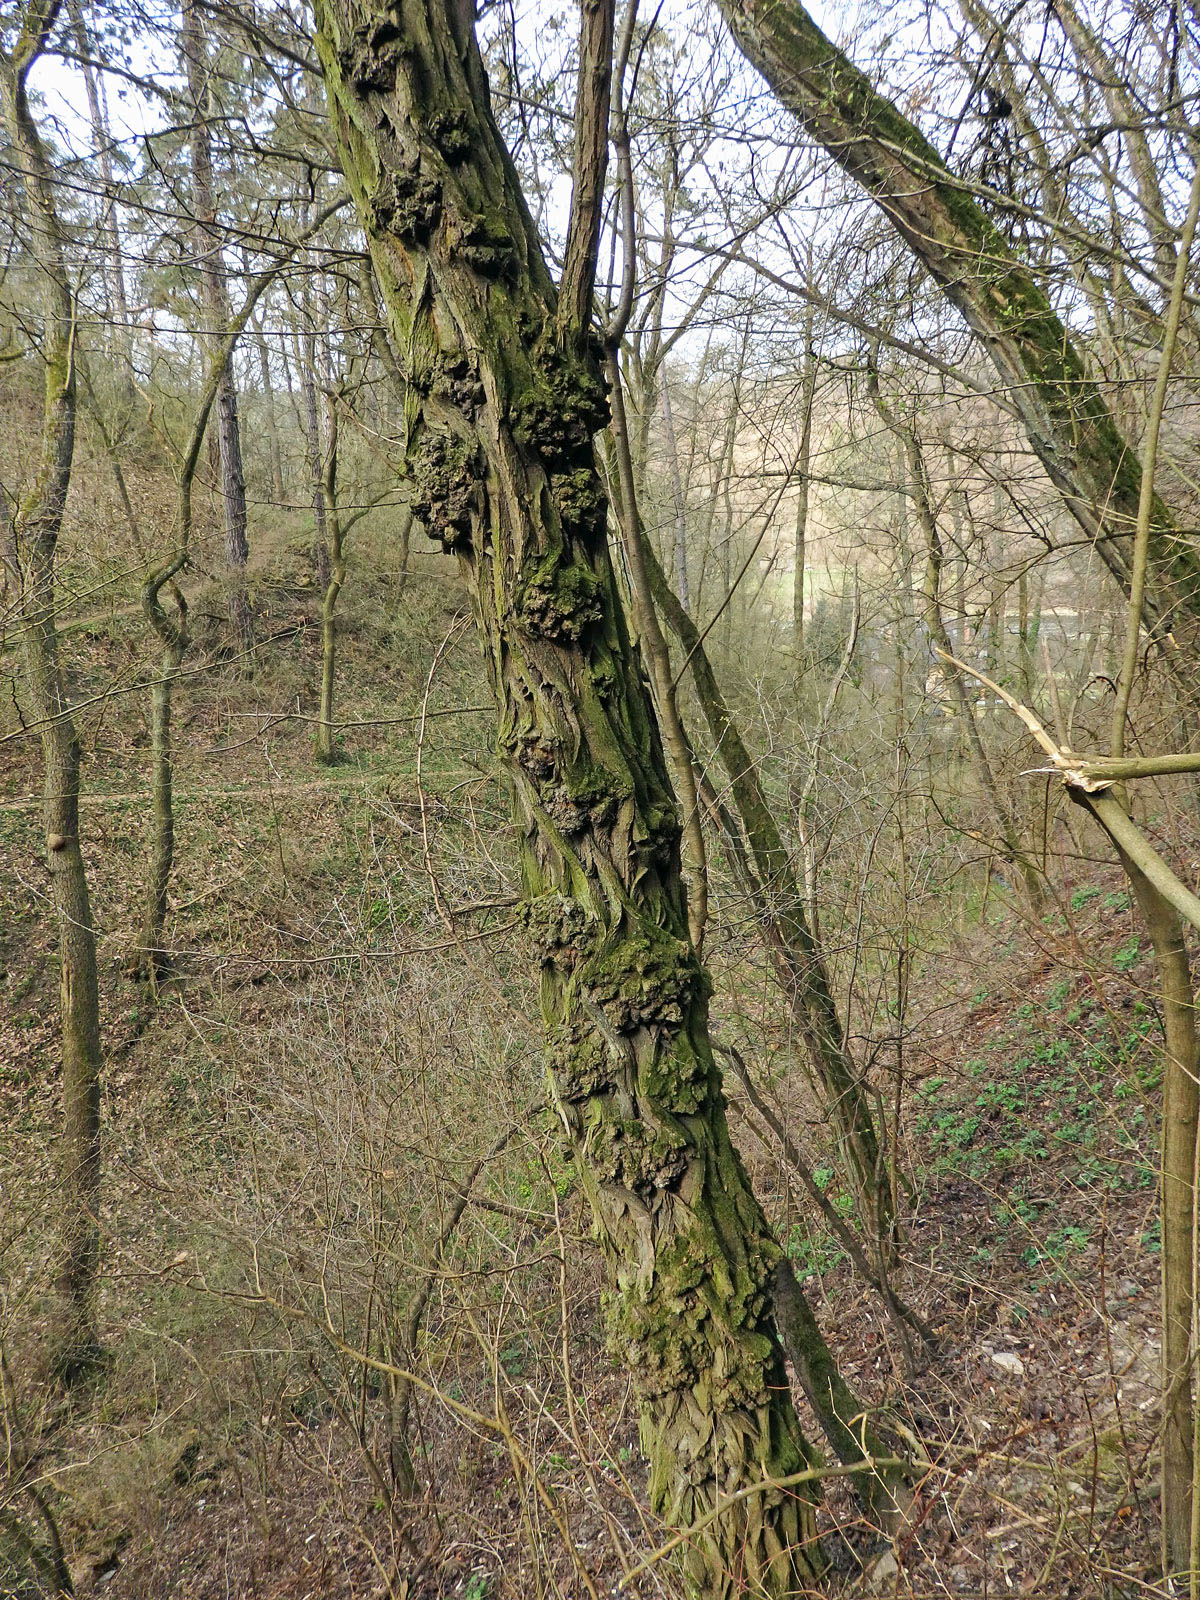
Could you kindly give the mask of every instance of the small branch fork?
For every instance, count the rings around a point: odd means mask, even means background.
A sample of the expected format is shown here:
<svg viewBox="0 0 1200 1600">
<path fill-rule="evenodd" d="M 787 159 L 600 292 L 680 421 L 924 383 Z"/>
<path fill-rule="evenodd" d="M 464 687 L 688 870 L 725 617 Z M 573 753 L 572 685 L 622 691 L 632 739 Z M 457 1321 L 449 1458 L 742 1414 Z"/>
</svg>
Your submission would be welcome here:
<svg viewBox="0 0 1200 1600">
<path fill-rule="evenodd" d="M 1049 759 L 1051 765 L 1030 771 L 1058 773 L 1072 799 L 1088 808 L 1111 840 L 1188 923 L 1200 931 L 1200 899 L 1186 886 L 1129 815 L 1112 789 L 1124 780 L 1173 774 L 1200 772 L 1200 752 L 1134 758 L 1094 755 L 1077 752 L 1055 741 L 1035 714 L 995 681 L 939 648 L 936 653 L 956 668 L 979 681 L 1019 717 Z"/>
</svg>

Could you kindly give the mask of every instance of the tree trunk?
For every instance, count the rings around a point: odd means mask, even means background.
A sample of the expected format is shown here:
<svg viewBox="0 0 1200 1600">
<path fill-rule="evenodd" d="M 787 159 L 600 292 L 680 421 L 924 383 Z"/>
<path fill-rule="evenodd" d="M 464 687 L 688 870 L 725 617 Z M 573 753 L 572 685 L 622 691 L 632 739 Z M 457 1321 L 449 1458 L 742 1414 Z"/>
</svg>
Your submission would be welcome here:
<svg viewBox="0 0 1200 1600">
<path fill-rule="evenodd" d="M 627 422 L 618 353 L 611 348 L 605 361 L 611 398 L 614 469 L 612 476 L 618 488 L 619 518 L 641 648 L 647 658 L 656 707 L 683 808 L 683 837 L 690 939 L 697 951 L 701 950 L 707 920 L 708 890 L 707 854 L 700 812 L 694 761 L 678 705 L 677 684 L 654 602 L 648 572 L 648 561 L 653 559 L 637 502 L 631 440 Z"/>
<path fill-rule="evenodd" d="M 607 508 L 591 440 L 608 416 L 603 379 L 585 326 L 562 314 L 512 163 L 494 125 L 470 11 L 453 0 L 412 0 L 373 12 L 341 0 L 320 0 L 317 37 L 334 125 L 409 388 L 407 457 L 414 513 L 429 534 L 458 555 L 472 595 L 492 686 L 528 897 L 527 926 L 540 955 L 553 1094 L 609 1264 L 611 1337 L 636 1378 L 653 1507 L 690 1534 L 683 1556 L 693 1586 L 712 1600 L 752 1590 L 767 1596 L 795 1595 L 820 1570 L 808 1449 L 791 1403 L 772 1306 L 772 1277 L 780 1255 L 728 1135 L 722 1089 L 708 1034 L 708 980 L 691 946 L 680 869 L 680 822 L 649 700 L 621 610 L 606 540 Z"/>
<path fill-rule="evenodd" d="M 61 1247 L 59 1281 L 64 1311 L 53 1333 L 53 1363 L 70 1380 L 89 1366 L 95 1347 L 93 1300 L 99 1253 L 98 1209 L 101 1048 L 97 959 L 87 878 L 79 837 L 80 746 L 59 666 L 56 620 L 55 557 L 72 470 L 76 426 L 75 319 L 64 238 L 49 161 L 28 102 L 25 80 L 44 47 L 57 10 L 29 13 L 10 58 L 0 54 L 0 99 L 10 145 L 23 180 L 36 262 L 43 280 L 45 315 L 41 347 L 45 368 L 42 432 L 36 476 L 13 512 L 6 562 L 18 572 L 26 673 L 25 692 L 40 734 L 43 754 L 45 858 L 59 927 L 61 978 L 63 1137 L 61 1152 Z"/>
<path fill-rule="evenodd" d="M 147 897 L 147 912 L 140 942 L 140 955 L 149 974 L 153 980 L 165 969 L 167 958 L 163 945 L 170 882 L 174 857 L 173 778 L 171 740 L 172 686 L 183 660 L 184 644 L 180 642 L 165 646 L 160 671 L 151 689 L 151 741 L 152 763 L 151 785 L 153 818 L 150 873 Z"/>
<path fill-rule="evenodd" d="M 261 319 L 256 318 L 253 323 L 259 360 L 260 378 L 262 385 L 266 411 L 272 499 L 276 505 L 282 505 L 285 493 L 282 458 L 273 381 L 270 369 L 270 354 Z"/>
<path fill-rule="evenodd" d="M 670 377 L 664 373 L 661 385 L 661 393 L 673 506 L 673 526 L 674 530 L 673 559 L 677 594 L 681 603 L 690 611 L 691 603 L 688 573 L 686 512 L 670 395 Z"/>
<path fill-rule="evenodd" d="M 311 271 L 304 276 L 301 298 L 302 330 L 294 335 L 304 408 L 304 419 L 314 519 L 314 539 L 312 549 L 312 565 L 316 584 L 323 594 L 328 590 L 331 580 L 331 564 L 325 479 L 325 452 L 322 441 L 317 392 L 318 337 L 311 308 Z M 307 204 L 302 209 L 302 222 L 307 226 Z M 311 257 L 307 266 L 312 267 Z"/>
<path fill-rule="evenodd" d="M 1018 643 L 1022 697 L 1027 705 L 1033 706 L 1036 700 L 1035 667 L 1041 624 L 1042 606 L 1046 583 L 1045 572 L 1040 572 L 1035 583 L 1031 604 L 1028 570 L 1023 566 L 1018 577 Z"/>
<path fill-rule="evenodd" d="M 811 349 L 812 327 L 811 307 L 805 321 L 805 365 L 802 383 L 802 415 L 800 444 L 796 463 L 797 499 L 794 544 L 793 603 L 793 649 L 795 657 L 795 683 L 798 691 L 805 673 L 804 635 L 805 573 L 810 487 L 812 414 L 815 393 L 816 365 Z"/>
<path fill-rule="evenodd" d="M 1184 1574 L 1191 1569 L 1194 1417 L 1192 1351 L 1197 1245 L 1194 1214 L 1197 1144 L 1197 1075 L 1200 1071 L 1191 970 L 1180 918 L 1136 869 L 1129 874 L 1149 930 L 1159 969 L 1165 1039 L 1163 1082 L 1163 1127 L 1161 1160 L 1163 1365 L 1162 1474 L 1163 1562 L 1166 1574 Z"/>
<path fill-rule="evenodd" d="M 897 1498 L 906 1474 L 894 1439 L 884 1435 L 838 1371 L 789 1261 L 785 1259 L 777 1266 L 774 1292 L 781 1337 L 791 1365 L 840 1462 L 861 1469 L 852 1476 L 861 1503 L 886 1527 L 893 1526 L 900 1510 Z"/>
<path fill-rule="evenodd" d="M 677 600 L 651 550 L 646 556 L 654 597 L 686 657 L 716 755 L 728 778 L 730 795 L 749 844 L 758 883 L 748 887 L 765 931 L 769 954 L 799 1034 L 819 1104 L 832 1125 L 839 1162 L 854 1193 L 866 1235 L 886 1259 L 893 1229 L 889 1182 L 866 1087 L 847 1048 L 823 951 L 807 919 L 803 893 L 755 766 L 721 692 L 699 630 Z"/>
<path fill-rule="evenodd" d="M 327 510 L 325 559 L 329 574 L 323 596 L 321 617 L 322 665 L 319 717 L 315 737 L 315 751 L 318 762 L 325 765 L 333 764 L 338 759 L 333 724 L 336 657 L 336 605 L 345 580 L 345 567 L 341 519 L 337 503 L 337 478 L 338 420 L 335 402 L 331 399 L 328 410 L 328 442 L 319 485 L 320 503 Z"/>
<path fill-rule="evenodd" d="M 314 521 L 314 540 L 312 550 L 313 570 L 318 587 L 327 591 L 331 580 L 331 556 L 329 534 L 329 513 L 324 476 L 324 458 L 314 376 L 315 338 L 307 333 L 302 340 L 303 350 L 300 358 L 301 384 L 305 413 L 305 427 L 311 484 Z"/>
<path fill-rule="evenodd" d="M 1192 1521 L 1195 1409 L 1193 1362 L 1197 1273 L 1196 1190 L 1200 1104 L 1200 1057 L 1190 963 L 1180 917 L 1108 825 L 1110 812 L 1124 808 L 1111 794 L 1092 797 L 1070 787 L 1070 797 L 1091 810 L 1116 847 L 1151 936 L 1159 976 L 1164 1028 L 1161 1191 L 1163 1355 L 1162 1476 L 1162 1551 L 1164 1575 L 1194 1573 Z"/>
<path fill-rule="evenodd" d="M 59 1280 L 66 1316 L 55 1336 L 57 1364 L 69 1379 L 84 1370 L 95 1347 L 92 1300 L 99 1254 L 97 1215 L 100 1169 L 99 1145 L 101 1050 L 97 959 L 87 878 L 79 837 L 79 743 L 60 679 L 54 616 L 52 560 L 42 560 L 33 537 L 27 571 L 28 597 L 25 605 L 27 686 L 35 716 L 43 723 L 42 743 L 45 766 L 44 815 L 46 854 L 60 934 L 63 1097 L 62 1214 L 62 1258 Z"/>
<path fill-rule="evenodd" d="M 186 602 L 174 579 L 187 557 L 190 527 L 190 482 L 180 495 L 188 516 L 181 528 L 181 550 L 164 568 L 149 575 L 142 588 L 142 607 L 162 646 L 160 669 L 151 686 L 150 721 L 151 743 L 151 788 L 150 865 L 141 930 L 134 969 L 136 974 L 147 978 L 155 989 L 169 962 L 164 940 L 168 906 L 168 891 L 174 863 L 175 833 L 174 829 L 172 719 L 174 685 L 189 644 Z M 168 587 L 175 607 L 175 619 L 169 617 L 160 599 L 162 588 Z"/>
<path fill-rule="evenodd" d="M 216 226 L 215 196 L 210 131 L 210 68 L 203 31 L 195 0 L 183 0 L 181 46 L 186 70 L 192 120 L 189 138 L 194 209 L 203 301 L 210 325 L 205 342 L 211 351 L 221 343 L 231 321 L 220 234 Z M 248 558 L 246 497 L 237 400 L 231 353 L 226 359 L 216 403 L 218 455 L 226 534 L 226 560 L 231 580 L 230 611 L 238 649 L 248 651 L 252 642 L 252 622 L 245 575 Z"/>
<path fill-rule="evenodd" d="M 718 0 L 737 42 L 783 102 L 837 163 L 870 194 L 976 334 L 995 365 L 1035 451 L 1071 513 L 1127 593 L 1141 479 L 1137 452 L 1123 439 L 1102 394 L 1088 376 L 1082 358 L 1037 281 L 923 135 L 822 32 L 797 0 Z M 1165 505 L 1155 496 L 1151 524 L 1151 575 L 1149 617 L 1163 632 L 1178 612 L 1194 627 L 1200 615 L 1200 555 L 1174 525 Z"/>
</svg>

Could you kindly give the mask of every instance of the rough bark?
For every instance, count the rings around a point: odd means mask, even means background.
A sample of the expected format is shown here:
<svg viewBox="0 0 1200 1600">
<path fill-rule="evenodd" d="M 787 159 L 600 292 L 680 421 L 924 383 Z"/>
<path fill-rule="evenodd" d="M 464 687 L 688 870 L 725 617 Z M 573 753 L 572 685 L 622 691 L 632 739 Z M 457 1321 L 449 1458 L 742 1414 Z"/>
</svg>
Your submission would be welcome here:
<svg viewBox="0 0 1200 1600">
<path fill-rule="evenodd" d="M 1070 512 L 1127 593 L 1141 477 L 1138 461 L 1043 289 L 923 135 L 822 32 L 797 0 L 718 0 L 740 47 L 810 134 L 850 176 L 870 194 L 976 334 L 992 360 L 1039 459 Z M 1155 497 L 1152 522 L 1149 620 L 1164 629 L 1200 619 L 1200 559 L 1191 540 L 1179 537 L 1167 508 Z"/>
<path fill-rule="evenodd" d="M 44 318 L 40 353 L 45 365 L 42 431 L 35 477 L 13 510 L 5 557 L 18 574 L 25 661 L 25 694 L 40 734 L 43 754 L 45 859 L 60 931 L 63 1131 L 61 1150 L 61 1235 L 59 1281 L 64 1310 L 53 1335 L 53 1361 L 68 1379 L 78 1375 L 89 1363 L 95 1348 L 93 1299 L 99 1252 L 97 1217 L 100 1171 L 100 1084 L 102 1063 L 96 949 L 86 871 L 79 838 L 80 744 L 60 671 L 56 622 L 55 557 L 72 470 L 76 427 L 75 319 L 66 240 L 58 210 L 51 167 L 29 105 L 25 84 L 59 12 L 57 4 L 29 11 L 11 56 L 0 55 L 0 100 L 11 149 L 24 186 L 27 216 L 44 297 Z"/>
<path fill-rule="evenodd" d="M 473 600 L 498 710 L 499 733 L 528 892 L 527 925 L 539 951 L 553 1093 L 611 1270 L 608 1316 L 614 1341 L 637 1380 L 652 1505 L 692 1534 L 684 1558 L 694 1587 L 715 1600 L 743 1592 L 794 1595 L 820 1568 L 810 1484 L 788 1481 L 811 1462 L 790 1398 L 772 1308 L 772 1276 L 780 1256 L 731 1142 L 707 1025 L 708 980 L 690 944 L 680 870 L 680 822 L 647 692 L 625 626 L 606 542 L 607 507 L 591 444 L 608 413 L 597 353 L 579 322 L 563 314 L 512 165 L 494 124 L 469 10 L 453 0 L 365 8 L 346 0 L 320 0 L 317 39 L 343 164 L 354 193 L 408 387 L 407 450 L 414 513 L 429 534 L 457 553 Z"/>
</svg>

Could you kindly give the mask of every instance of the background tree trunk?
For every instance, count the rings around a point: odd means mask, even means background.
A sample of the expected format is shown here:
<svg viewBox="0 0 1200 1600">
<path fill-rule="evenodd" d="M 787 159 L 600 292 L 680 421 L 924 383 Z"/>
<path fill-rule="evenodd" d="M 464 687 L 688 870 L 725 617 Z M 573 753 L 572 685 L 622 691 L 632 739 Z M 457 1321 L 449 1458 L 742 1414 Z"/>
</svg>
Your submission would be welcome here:
<svg viewBox="0 0 1200 1600">
<path fill-rule="evenodd" d="M 195 221 L 204 308 L 210 325 L 205 342 L 210 351 L 218 348 L 231 322 L 220 235 L 216 225 L 215 193 L 209 120 L 211 115 L 208 53 L 195 0 L 183 0 L 181 44 L 187 78 L 192 120 L 189 137 Z M 231 580 L 230 611 L 239 649 L 248 650 L 252 640 L 252 621 L 245 579 L 248 554 L 246 496 L 236 389 L 231 353 L 224 364 L 215 407 L 221 496 L 224 504 L 226 560 Z"/>
<path fill-rule="evenodd" d="M 24 184 L 44 295 L 43 357 L 45 368 L 40 454 L 36 475 L 13 512 L 9 561 L 19 574 L 26 672 L 25 693 L 40 734 L 43 754 L 45 858 L 60 932 L 63 1136 L 61 1151 L 61 1260 L 59 1278 L 64 1313 L 53 1334 L 52 1359 L 66 1378 L 73 1379 L 89 1366 L 96 1346 L 93 1300 L 99 1255 L 100 1105 L 101 1046 L 97 960 L 87 877 L 79 837 L 80 746 L 59 664 L 56 618 L 55 557 L 73 465 L 76 427 L 75 308 L 51 168 L 27 99 L 26 80 L 57 17 L 57 6 L 30 14 L 9 58 L 0 54 L 0 99 L 9 140 Z"/>
<path fill-rule="evenodd" d="M 342 523 L 337 501 L 338 420 L 335 398 L 331 396 L 328 405 L 327 443 L 319 488 L 321 505 L 327 510 L 325 529 L 327 536 L 325 565 L 328 569 L 328 577 L 323 595 L 321 615 L 322 664 L 319 716 L 315 736 L 315 753 L 320 764 L 331 765 L 337 758 L 334 724 L 334 704 L 337 632 L 336 607 L 345 579 L 346 566 L 344 557 Z"/>
<path fill-rule="evenodd" d="M 1136 454 L 1121 435 L 1103 396 L 1085 370 L 1084 362 L 1037 280 L 922 134 L 823 33 L 797 0 L 718 0 L 738 44 L 788 108 L 840 166 L 868 192 L 971 327 L 995 365 L 1035 451 L 1070 512 L 1127 593 L 1141 477 Z M 1152 514 L 1149 620 L 1160 624 L 1181 611 L 1193 629 L 1200 618 L 1200 560 L 1191 541 L 1180 537 L 1164 504 L 1156 496 Z"/>
<path fill-rule="evenodd" d="M 690 610 L 691 604 L 688 570 L 687 527 L 684 495 L 679 462 L 678 449 L 671 406 L 669 378 L 664 374 L 661 386 L 662 407 L 673 503 L 673 561 L 677 594 L 681 603 Z"/>
<path fill-rule="evenodd" d="M 261 318 L 257 317 L 251 320 L 255 331 L 260 373 L 267 419 L 269 459 L 272 498 L 277 505 L 283 505 L 285 490 L 281 448 L 274 388 L 270 365 L 270 349 L 264 332 Z"/>
</svg>

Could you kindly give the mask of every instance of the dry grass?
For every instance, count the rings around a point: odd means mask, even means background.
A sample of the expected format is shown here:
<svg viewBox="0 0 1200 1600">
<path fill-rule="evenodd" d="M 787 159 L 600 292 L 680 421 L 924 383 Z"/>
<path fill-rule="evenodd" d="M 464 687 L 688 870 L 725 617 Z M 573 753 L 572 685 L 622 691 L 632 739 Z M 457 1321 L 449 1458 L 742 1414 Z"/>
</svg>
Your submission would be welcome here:
<svg viewBox="0 0 1200 1600">
<path fill-rule="evenodd" d="M 603 1334 L 600 1272 L 587 1216 L 544 1100 L 536 993 L 512 905 L 517 892 L 502 797 L 491 771 L 485 687 L 450 568 L 426 555 L 397 606 L 386 527 L 355 534 L 341 661 L 345 762 L 321 771 L 310 756 L 317 649 L 302 519 L 260 516 L 253 589 L 263 650 L 251 673 L 223 658 L 213 525 L 202 530 L 196 647 L 179 704 L 179 859 L 169 937 L 180 954 L 156 1004 L 124 974 L 142 881 L 147 640 L 131 599 L 134 562 L 100 464 L 90 460 L 78 475 L 63 569 L 65 654 L 87 748 L 84 819 L 102 962 L 106 1051 L 103 1330 L 110 1357 L 89 1390 L 69 1399 L 46 1383 L 39 1352 L 52 1304 L 56 955 L 39 860 L 35 741 L 6 742 L 0 777 L 0 1116 L 0 1338 L 8 1363 L 5 1415 L 25 1468 L 9 1474 L 7 1503 L 42 1541 L 26 1485 L 37 1485 L 60 1530 L 78 1592 L 126 1597 L 562 1596 L 679 1594 L 672 1560 L 637 1569 L 664 1536 L 644 1505 L 633 1396 Z M 1154 1593 L 1154 1021 L 1117 880 L 1078 865 L 1059 920 L 1031 931 L 981 896 L 966 832 L 947 842 L 926 822 L 905 901 L 882 845 L 862 870 L 887 800 L 847 778 L 849 732 L 828 789 L 827 922 L 845 980 L 857 953 L 856 1032 L 880 1037 L 899 927 L 912 942 L 914 978 L 901 1024 L 908 1084 L 899 1131 L 914 1190 L 900 1286 L 942 1334 L 940 1355 L 909 1373 L 887 1319 L 810 1217 L 782 1157 L 734 1106 L 756 1183 L 859 1393 L 897 1409 L 928 1450 L 912 1527 L 883 1591 L 903 1596 Z M 818 1171 L 828 1151 L 744 905 L 718 878 L 713 936 L 717 1031 L 746 1050 Z M 826 1501 L 842 1589 L 861 1593 L 873 1545 L 836 1485 Z M 413 1484 L 396 1487 L 396 1370 L 411 1375 Z M 788 789 L 787 721 L 764 699 L 772 782 Z M 33 1594 L 28 1564 L 0 1532 L 0 1591 Z M 170 515 L 160 470 L 134 482 L 147 527 Z M 429 1298 L 415 1348 L 405 1346 L 407 1311 L 426 1280 Z M 873 1081 L 889 1091 L 894 1061 L 882 1051 Z M 446 1223 L 468 1179 L 471 1198 L 452 1231 Z"/>
</svg>

